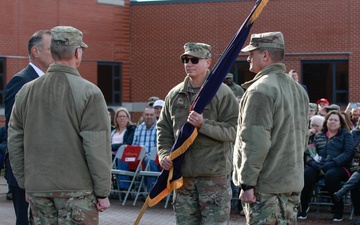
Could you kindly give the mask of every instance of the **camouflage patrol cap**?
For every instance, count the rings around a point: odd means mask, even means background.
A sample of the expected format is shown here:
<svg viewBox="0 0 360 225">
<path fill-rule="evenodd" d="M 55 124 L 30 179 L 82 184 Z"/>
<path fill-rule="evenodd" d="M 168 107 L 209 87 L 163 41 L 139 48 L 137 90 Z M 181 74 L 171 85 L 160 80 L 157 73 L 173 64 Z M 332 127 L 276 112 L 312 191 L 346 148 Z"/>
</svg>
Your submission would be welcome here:
<svg viewBox="0 0 360 225">
<path fill-rule="evenodd" d="M 83 48 L 87 48 L 88 46 L 82 41 L 83 33 L 79 30 L 73 27 L 69 26 L 58 26 L 51 29 L 51 44 L 55 45 L 70 46 L 79 46 Z"/>
<path fill-rule="evenodd" d="M 232 73 L 228 73 L 225 78 L 233 78 L 233 74 Z"/>
<path fill-rule="evenodd" d="M 250 52 L 254 50 L 262 47 L 265 48 L 275 48 L 284 49 L 285 47 L 283 34 L 280 32 L 266 32 L 268 33 L 252 34 L 251 37 L 250 44 L 241 50 L 243 52 Z"/>
<path fill-rule="evenodd" d="M 155 96 L 151 96 L 153 97 L 149 97 L 148 100 L 148 104 L 149 106 L 153 106 L 154 102 L 158 100 L 159 100 L 159 98 Z"/>
<path fill-rule="evenodd" d="M 317 110 L 318 106 L 316 103 L 309 103 L 309 109 L 314 111 Z"/>
<path fill-rule="evenodd" d="M 179 57 L 181 58 L 186 55 L 188 55 L 200 58 L 211 58 L 211 46 L 207 44 L 201 43 L 189 42 L 184 45 L 184 53 Z"/>
</svg>

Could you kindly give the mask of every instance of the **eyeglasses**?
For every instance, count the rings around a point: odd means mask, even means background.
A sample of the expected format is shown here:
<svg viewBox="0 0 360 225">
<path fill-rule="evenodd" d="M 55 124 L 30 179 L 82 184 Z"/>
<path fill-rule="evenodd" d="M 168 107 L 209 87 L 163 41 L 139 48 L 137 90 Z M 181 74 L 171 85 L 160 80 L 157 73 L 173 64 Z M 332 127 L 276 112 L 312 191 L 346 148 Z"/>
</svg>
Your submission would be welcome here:
<svg viewBox="0 0 360 225">
<path fill-rule="evenodd" d="M 321 126 L 317 124 L 310 124 L 310 128 L 311 127 L 319 128 Z"/>
<path fill-rule="evenodd" d="M 121 118 L 122 119 L 127 118 L 127 116 L 117 116 L 117 118 Z"/>
<path fill-rule="evenodd" d="M 202 59 L 206 59 L 204 58 L 199 58 L 195 57 L 191 58 L 183 57 L 185 58 L 181 58 L 183 63 L 189 63 L 189 59 L 190 60 L 192 64 L 198 64 L 199 60 Z"/>
</svg>

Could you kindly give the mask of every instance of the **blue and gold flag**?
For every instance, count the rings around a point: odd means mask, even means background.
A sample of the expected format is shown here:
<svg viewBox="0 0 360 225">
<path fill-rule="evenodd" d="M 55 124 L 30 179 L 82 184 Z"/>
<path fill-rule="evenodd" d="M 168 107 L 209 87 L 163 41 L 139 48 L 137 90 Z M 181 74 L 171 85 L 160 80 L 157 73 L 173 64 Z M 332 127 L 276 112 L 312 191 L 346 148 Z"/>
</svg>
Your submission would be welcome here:
<svg viewBox="0 0 360 225">
<path fill-rule="evenodd" d="M 216 94 L 220 86 L 236 60 L 247 38 L 254 21 L 259 15 L 269 0 L 257 0 L 254 7 L 225 50 L 217 62 L 204 83 L 193 103 L 190 110 L 193 110 L 200 114 L 204 111 L 205 108 Z M 174 190 L 180 188 L 182 184 L 181 164 L 184 157 L 184 154 L 188 148 L 193 143 L 199 131 L 194 126 L 187 122 L 183 126 L 170 152 L 170 156 L 169 156 L 173 163 L 173 167 L 169 170 L 163 170 L 159 176 L 144 204 L 138 217 L 134 224 L 138 224 L 143 214 L 148 206 L 154 206 Z"/>
</svg>

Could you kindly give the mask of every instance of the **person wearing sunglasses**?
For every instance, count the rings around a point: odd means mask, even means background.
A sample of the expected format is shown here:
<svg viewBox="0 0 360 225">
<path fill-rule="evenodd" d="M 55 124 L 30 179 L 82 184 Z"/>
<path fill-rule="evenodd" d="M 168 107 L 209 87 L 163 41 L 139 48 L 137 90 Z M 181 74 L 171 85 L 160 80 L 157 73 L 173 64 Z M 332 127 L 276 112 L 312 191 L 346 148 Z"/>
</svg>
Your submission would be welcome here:
<svg viewBox="0 0 360 225">
<path fill-rule="evenodd" d="M 210 73 L 209 69 L 211 62 L 211 46 L 203 43 L 188 42 L 184 46 L 184 53 L 179 57 L 182 61 L 186 75 L 184 81 L 173 88 L 167 95 L 157 124 L 158 140 L 158 152 L 160 163 L 163 169 L 168 170 L 172 167 L 172 163 L 168 156 L 183 124 L 187 121 L 198 129 L 198 134 L 193 143 L 186 151 L 181 168 L 183 179 L 183 186 L 175 191 L 173 201 L 176 223 L 180 225 L 195 224 L 228 224 L 230 216 L 231 187 L 230 182 L 230 174 L 232 170 L 232 151 L 235 139 L 237 121 L 238 105 L 234 94 L 226 84 L 222 84 L 214 97 L 204 110 L 203 114 L 199 114 L 194 111 L 189 112 L 191 104 Z"/>
</svg>

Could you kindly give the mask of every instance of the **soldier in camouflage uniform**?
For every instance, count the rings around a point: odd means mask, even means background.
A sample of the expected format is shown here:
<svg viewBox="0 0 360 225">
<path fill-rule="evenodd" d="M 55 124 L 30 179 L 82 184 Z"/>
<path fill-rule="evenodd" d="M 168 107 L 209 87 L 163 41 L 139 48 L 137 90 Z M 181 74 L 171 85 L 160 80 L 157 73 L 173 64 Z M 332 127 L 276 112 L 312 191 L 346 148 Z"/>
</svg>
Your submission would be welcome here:
<svg viewBox="0 0 360 225">
<path fill-rule="evenodd" d="M 250 53 L 247 60 L 250 64 L 250 71 L 256 73 L 254 79 L 242 85 L 246 90 L 240 103 L 237 137 L 234 152 L 234 165 L 233 180 L 235 184 L 241 188 L 240 198 L 243 203 L 247 224 L 296 224 L 298 207 L 300 202 L 300 193 L 304 184 L 303 165 L 303 156 L 307 140 L 307 131 L 309 104 L 307 93 L 300 85 L 285 73 L 284 56 L 284 40 L 281 32 L 270 32 L 269 33 L 255 34 L 251 36 L 250 44 L 241 51 Z"/>
<path fill-rule="evenodd" d="M 110 206 L 108 196 L 110 192 L 111 172 L 110 122 L 108 123 L 108 116 L 107 107 L 103 96 L 98 87 L 82 78 L 77 70 L 81 62 L 83 51 L 87 46 L 82 40 L 82 32 L 75 28 L 67 26 L 58 26 L 51 29 L 51 51 L 54 61 L 45 74 L 37 79 L 24 85 L 22 89 L 18 92 L 9 123 L 9 138 L 8 145 L 10 160 L 16 180 L 21 188 L 25 189 L 28 201 L 30 205 L 33 218 L 32 224 L 82 224 L 91 225 L 98 224 L 99 212 L 103 211 Z"/>
<path fill-rule="evenodd" d="M 243 88 L 239 85 L 235 83 L 234 84 L 233 77 L 234 75 L 232 73 L 228 73 L 225 78 L 224 83 L 228 85 L 233 92 L 235 94 L 236 98 L 240 100 L 242 97 L 244 93 L 244 92 Z"/>
<path fill-rule="evenodd" d="M 210 71 L 208 69 L 211 62 L 211 48 L 208 44 L 190 42 L 185 44 L 184 48 L 185 52 L 181 56 L 187 76 L 184 81 L 172 89 L 167 96 L 157 124 L 158 138 L 158 152 L 161 165 L 166 171 L 173 166 L 168 156 L 183 124 L 187 121 L 198 129 L 198 135 L 193 143 L 184 154 L 185 154 L 181 170 L 183 177 L 183 186 L 175 191 L 173 202 L 177 224 L 184 225 L 217 224 L 229 224 L 231 195 L 230 176 L 232 168 L 232 151 L 236 133 L 238 106 L 235 96 L 227 85 L 222 84 L 214 97 L 201 115 L 193 111 L 189 112 L 191 104 L 204 82 Z"/>
</svg>

